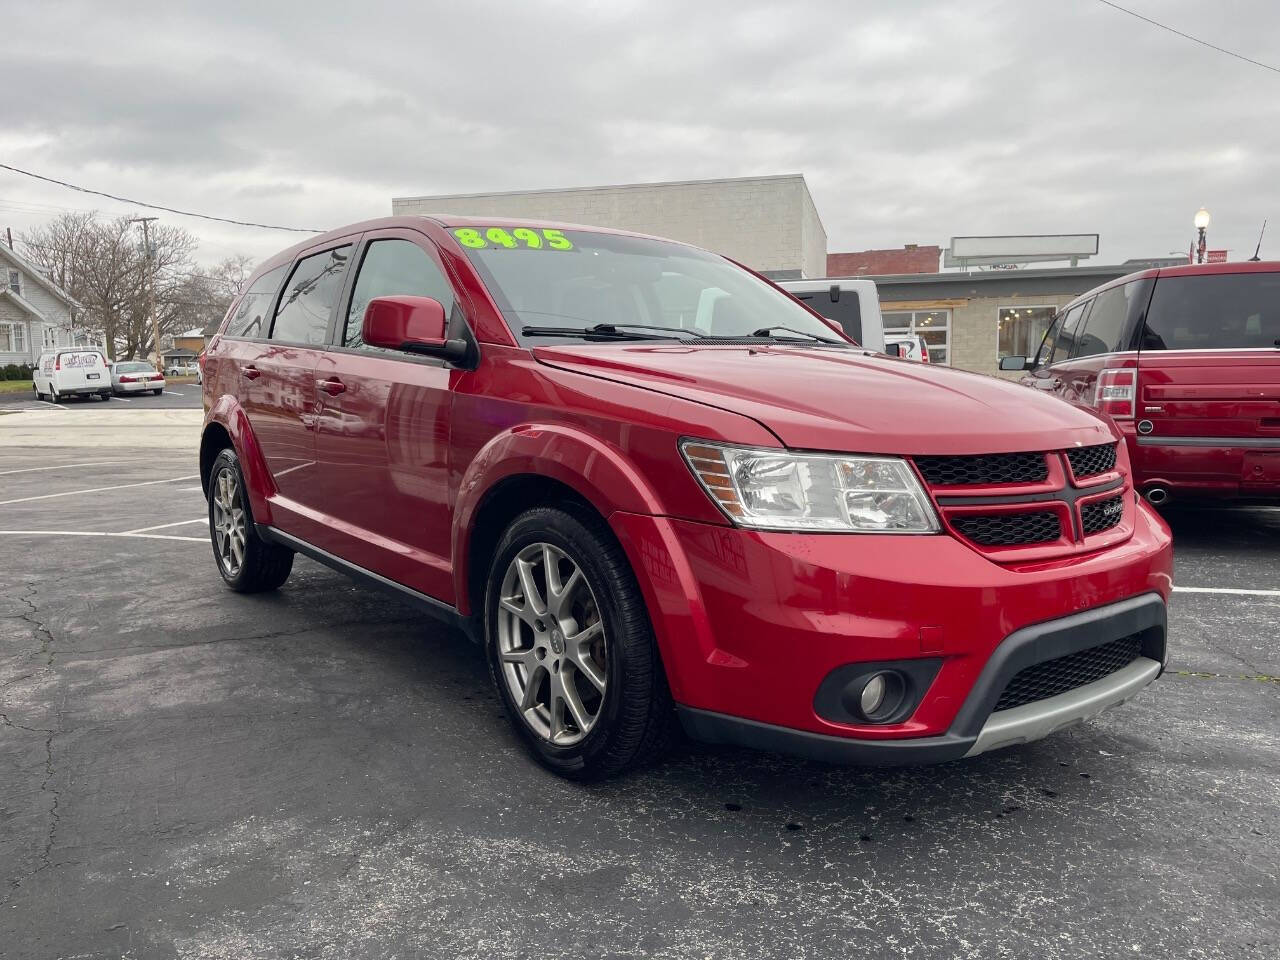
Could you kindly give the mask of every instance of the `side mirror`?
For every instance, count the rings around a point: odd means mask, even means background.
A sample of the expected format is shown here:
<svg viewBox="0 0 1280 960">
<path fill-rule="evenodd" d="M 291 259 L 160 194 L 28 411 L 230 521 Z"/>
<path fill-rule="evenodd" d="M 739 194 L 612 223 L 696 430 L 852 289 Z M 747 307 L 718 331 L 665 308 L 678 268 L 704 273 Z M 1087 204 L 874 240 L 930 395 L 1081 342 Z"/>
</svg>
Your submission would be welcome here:
<svg viewBox="0 0 1280 960">
<path fill-rule="evenodd" d="M 887 343 L 884 352 L 889 356 L 897 358 L 902 358 L 902 344 L 899 342 Z"/>
<path fill-rule="evenodd" d="M 460 339 L 446 339 L 447 321 L 443 305 L 435 299 L 415 296 L 389 296 L 374 298 L 367 305 L 362 324 L 362 340 L 369 345 L 434 357 L 453 362 L 461 361 L 467 356 L 469 349 L 467 341 Z"/>
<path fill-rule="evenodd" d="M 1026 356 L 1008 356 L 999 359 L 999 369 L 1002 371 L 1025 371 L 1031 369 L 1033 365 Z"/>
</svg>

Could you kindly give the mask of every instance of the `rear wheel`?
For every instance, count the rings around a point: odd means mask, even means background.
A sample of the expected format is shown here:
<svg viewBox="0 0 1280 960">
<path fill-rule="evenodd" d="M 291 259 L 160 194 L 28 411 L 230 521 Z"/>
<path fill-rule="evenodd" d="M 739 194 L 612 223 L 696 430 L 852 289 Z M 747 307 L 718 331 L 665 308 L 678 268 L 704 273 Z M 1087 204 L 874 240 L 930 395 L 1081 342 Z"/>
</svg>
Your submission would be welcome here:
<svg viewBox="0 0 1280 960">
<path fill-rule="evenodd" d="M 61 398 L 54 385 L 51 382 L 50 389 L 49 399 L 51 403 L 56 404 L 61 403 Z"/>
<path fill-rule="evenodd" d="M 274 590 L 283 584 L 291 572 L 294 555 L 292 550 L 264 540 L 259 536 L 254 525 L 241 469 L 234 450 L 228 448 L 220 451 L 211 469 L 208 484 L 210 535 L 219 572 L 229 587 L 237 592 L 250 593 Z"/>
<path fill-rule="evenodd" d="M 671 699 L 642 596 L 625 556 L 603 521 L 583 510 L 540 507 L 525 512 L 513 522 L 500 540 L 489 575 L 485 603 L 486 644 L 491 671 L 511 722 L 539 761 L 560 775 L 576 779 L 600 779 L 640 766 L 668 744 L 674 718 Z"/>
<path fill-rule="evenodd" d="M 162 394 L 162 389 L 156 389 L 152 391 L 154 395 L 159 396 Z"/>
</svg>

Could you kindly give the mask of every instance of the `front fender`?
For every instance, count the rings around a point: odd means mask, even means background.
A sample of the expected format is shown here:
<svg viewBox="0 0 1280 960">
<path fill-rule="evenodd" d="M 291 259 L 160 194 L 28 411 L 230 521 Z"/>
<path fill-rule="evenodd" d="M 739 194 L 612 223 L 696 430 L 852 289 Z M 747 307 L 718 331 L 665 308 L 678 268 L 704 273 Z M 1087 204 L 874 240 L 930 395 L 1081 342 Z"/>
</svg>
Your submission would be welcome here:
<svg viewBox="0 0 1280 960">
<path fill-rule="evenodd" d="M 208 409 L 202 430 L 201 452 L 204 463 L 203 452 L 213 424 L 220 426 L 230 438 L 240 463 L 254 522 L 271 524 L 270 498 L 276 495 L 277 491 L 266 465 L 261 449 L 247 416 L 237 400 L 230 395 L 224 394 Z M 207 489 L 207 479 L 202 470 L 201 483 Z"/>
<path fill-rule="evenodd" d="M 662 513 L 661 500 L 649 482 L 617 448 L 588 433 L 565 425 L 528 424 L 515 427 L 492 438 L 470 462 L 460 481 L 453 515 L 451 537 L 455 587 L 460 606 L 468 605 L 467 576 L 470 560 L 470 536 L 477 514 L 487 494 L 508 478 L 524 475 L 540 476 L 563 483 L 587 500 L 606 518 L 618 511 L 643 514 Z"/>
</svg>

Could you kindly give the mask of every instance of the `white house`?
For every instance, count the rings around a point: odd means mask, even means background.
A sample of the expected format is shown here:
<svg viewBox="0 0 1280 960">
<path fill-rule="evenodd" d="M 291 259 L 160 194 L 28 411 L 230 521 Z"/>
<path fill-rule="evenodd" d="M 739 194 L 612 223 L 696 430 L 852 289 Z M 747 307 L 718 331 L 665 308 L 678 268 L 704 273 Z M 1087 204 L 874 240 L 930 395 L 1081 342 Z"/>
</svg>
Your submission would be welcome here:
<svg viewBox="0 0 1280 960">
<path fill-rule="evenodd" d="M 45 349 L 75 346 L 103 346 L 101 337 L 75 330 L 75 319 L 80 307 L 72 297 L 49 279 L 32 263 L 12 249 L 0 243 L 0 318 L 0 366 L 11 364 L 34 364 Z"/>
</svg>

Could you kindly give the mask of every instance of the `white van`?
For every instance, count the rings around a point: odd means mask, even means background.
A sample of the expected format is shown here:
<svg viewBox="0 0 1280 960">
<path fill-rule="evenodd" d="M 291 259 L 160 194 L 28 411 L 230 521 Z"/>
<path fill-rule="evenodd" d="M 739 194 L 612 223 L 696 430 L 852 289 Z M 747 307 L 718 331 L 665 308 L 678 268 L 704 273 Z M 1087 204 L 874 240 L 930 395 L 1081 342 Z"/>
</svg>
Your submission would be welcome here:
<svg viewBox="0 0 1280 960">
<path fill-rule="evenodd" d="M 33 386 L 38 399 L 47 399 L 56 403 L 67 397 L 75 395 L 84 396 L 96 395 L 105 400 L 110 398 L 112 391 L 111 377 L 106 360 L 101 351 L 91 348 L 66 348 L 44 352 L 33 374 Z"/>
<path fill-rule="evenodd" d="M 777 281 L 778 285 L 821 315 L 839 324 L 846 334 L 868 349 L 880 352 L 885 350 L 884 331 L 877 288 L 874 281 L 866 279 L 827 278 L 823 279 Z"/>
</svg>

